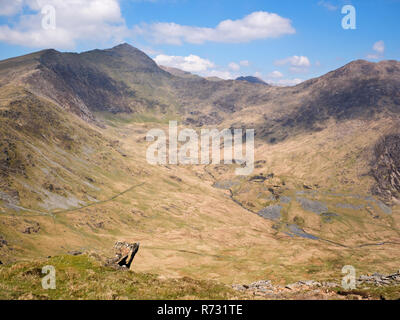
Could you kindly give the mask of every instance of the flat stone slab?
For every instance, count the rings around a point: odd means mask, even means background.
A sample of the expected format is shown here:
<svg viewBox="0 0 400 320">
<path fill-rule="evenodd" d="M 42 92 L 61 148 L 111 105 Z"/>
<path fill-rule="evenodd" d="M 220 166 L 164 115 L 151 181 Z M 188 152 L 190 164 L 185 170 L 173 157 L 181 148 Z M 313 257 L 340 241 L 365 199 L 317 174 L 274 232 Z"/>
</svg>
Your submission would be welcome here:
<svg viewBox="0 0 400 320">
<path fill-rule="evenodd" d="M 323 202 L 312 200 L 306 198 L 300 197 L 296 197 L 297 200 L 301 205 L 304 210 L 312 212 L 317 214 L 320 215 L 323 213 L 328 211 L 328 207 Z"/>
<path fill-rule="evenodd" d="M 271 205 L 259 211 L 257 214 L 263 218 L 275 221 L 280 220 L 281 216 L 281 211 L 283 207 L 279 205 Z"/>
<path fill-rule="evenodd" d="M 320 239 L 319 238 L 313 235 L 306 233 L 305 231 L 295 224 L 289 224 L 288 227 L 289 231 L 296 236 L 301 237 L 307 239 L 316 240 Z"/>
</svg>

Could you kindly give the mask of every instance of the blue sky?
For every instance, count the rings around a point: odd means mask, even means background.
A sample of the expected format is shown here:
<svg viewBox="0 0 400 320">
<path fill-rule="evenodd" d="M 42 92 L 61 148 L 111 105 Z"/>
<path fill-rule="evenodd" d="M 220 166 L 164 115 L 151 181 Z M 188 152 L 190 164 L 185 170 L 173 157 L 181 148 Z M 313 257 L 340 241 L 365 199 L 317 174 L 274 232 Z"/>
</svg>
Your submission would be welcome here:
<svg viewBox="0 0 400 320">
<path fill-rule="evenodd" d="M 0 0 L 0 59 L 2 59 L 48 48 L 53 48 L 63 51 L 82 51 L 98 48 L 106 48 L 122 42 L 127 42 L 143 50 L 159 63 L 176 67 L 205 76 L 218 76 L 224 78 L 234 78 L 241 75 L 256 75 L 271 83 L 290 85 L 325 73 L 356 59 L 364 59 L 375 61 L 386 59 L 398 59 L 400 55 L 400 38 L 398 34 L 400 27 L 400 0 L 279 0 L 249 1 L 158 0 Z M 351 4 L 356 9 L 356 29 L 342 29 L 342 6 Z"/>
</svg>

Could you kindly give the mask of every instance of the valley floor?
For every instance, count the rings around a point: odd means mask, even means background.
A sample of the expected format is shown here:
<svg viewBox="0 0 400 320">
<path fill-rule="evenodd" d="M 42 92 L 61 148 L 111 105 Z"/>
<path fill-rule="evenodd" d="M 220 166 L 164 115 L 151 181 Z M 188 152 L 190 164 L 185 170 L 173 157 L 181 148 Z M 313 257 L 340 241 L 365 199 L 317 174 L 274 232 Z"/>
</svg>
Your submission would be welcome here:
<svg viewBox="0 0 400 320">
<path fill-rule="evenodd" d="M 117 297 L 140 298 L 252 298 L 345 298 L 331 290 L 326 293 L 318 288 L 306 289 L 306 293 L 283 290 L 266 296 L 257 292 L 232 291 L 231 285 L 251 283 L 265 279 L 271 280 L 277 287 L 303 280 L 341 283 L 343 265 L 353 265 L 358 274 L 389 273 L 400 268 L 400 255 L 399 207 L 390 208 L 369 193 L 370 178 L 360 174 L 359 151 L 344 147 L 335 154 L 346 160 L 338 169 L 338 159 L 324 155 L 335 146 L 314 147 L 324 141 L 336 141 L 329 138 L 337 132 L 321 132 L 309 140 L 301 138 L 268 148 L 257 146 L 256 167 L 253 176 L 237 177 L 232 174 L 234 167 L 220 166 L 149 166 L 144 157 L 148 144 L 143 140 L 147 131 L 157 125 L 162 126 L 166 124 L 125 122 L 114 125 L 117 120 L 111 119 L 106 129 L 99 129 L 110 143 L 108 147 L 81 144 L 85 154 L 66 153 L 57 149 L 47 150 L 47 159 L 32 149 L 41 160 L 27 173 L 27 177 L 17 177 L 12 187 L 19 189 L 20 202 L 2 201 L 0 232 L 3 241 L 0 247 L 0 260 L 6 264 L 18 263 L 13 266 L 2 267 L 3 298 L 18 298 L 29 292 L 28 287 L 41 276 L 23 274 L 38 262 L 29 263 L 50 256 L 63 256 L 69 251 L 95 252 L 109 257 L 113 243 L 118 240 L 141 243 L 141 248 L 134 262 L 133 273 L 118 274 L 117 278 L 136 277 L 147 273 L 161 275 L 160 285 L 169 287 L 160 291 L 122 293 L 127 289 L 123 286 L 114 290 Z M 81 283 L 73 266 L 60 263 L 61 270 L 71 268 L 72 275 L 65 273 L 65 279 L 76 277 L 78 289 L 65 282 L 65 289 L 59 296 L 50 294 L 49 298 L 107 298 L 104 294 Z M 189 278 L 200 291 L 177 291 L 170 288 L 170 280 Z M 104 276 L 105 285 L 113 289 L 112 278 L 117 274 L 98 267 L 95 282 Z M 202 289 L 203 281 L 216 281 L 218 289 Z M 34 298 L 41 295 L 39 290 L 31 292 Z"/>
</svg>

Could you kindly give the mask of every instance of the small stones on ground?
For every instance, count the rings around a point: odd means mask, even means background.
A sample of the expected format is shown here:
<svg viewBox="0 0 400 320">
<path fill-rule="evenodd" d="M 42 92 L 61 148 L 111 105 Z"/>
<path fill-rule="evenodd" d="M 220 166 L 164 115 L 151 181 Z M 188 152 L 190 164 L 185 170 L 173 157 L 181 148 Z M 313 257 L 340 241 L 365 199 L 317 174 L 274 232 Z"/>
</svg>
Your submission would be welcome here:
<svg viewBox="0 0 400 320">
<path fill-rule="evenodd" d="M 268 179 L 267 178 L 267 177 L 261 174 L 262 175 L 256 175 L 250 178 L 250 181 L 253 182 L 263 182 Z"/>
<path fill-rule="evenodd" d="M 366 284 L 379 286 L 400 285 L 400 271 L 399 269 L 396 273 L 388 275 L 384 275 L 379 273 L 375 273 L 371 275 L 362 275 L 358 278 L 357 283 L 360 284 Z"/>
<path fill-rule="evenodd" d="M 231 287 L 236 290 L 244 292 L 248 292 L 256 296 L 263 296 L 266 298 L 283 298 L 282 294 L 304 293 L 308 293 L 312 295 L 320 294 L 325 295 L 330 293 L 329 289 L 332 288 L 338 287 L 339 285 L 333 282 L 320 282 L 312 280 L 308 280 L 300 281 L 283 286 L 277 285 L 273 285 L 270 280 L 262 280 L 247 285 L 245 284 L 236 284 Z"/>
<path fill-rule="evenodd" d="M 0 234 L 0 248 L 4 246 L 7 246 L 8 244 L 8 243 Z"/>
<path fill-rule="evenodd" d="M 38 233 L 40 230 L 40 224 L 36 222 L 34 223 L 32 224 L 34 225 L 31 225 L 25 228 L 22 232 L 23 233 L 27 234 Z"/>
<path fill-rule="evenodd" d="M 247 285 L 245 284 L 236 284 L 232 286 L 232 288 L 239 291 L 248 293 L 254 296 L 275 299 L 279 299 L 296 296 L 303 296 L 306 298 L 328 298 L 334 295 L 345 296 L 349 299 L 370 299 L 371 297 L 365 289 L 370 289 L 370 287 L 364 287 L 365 290 L 340 291 L 336 293 L 335 288 L 341 288 L 340 283 L 325 281 L 320 282 L 312 280 L 304 280 L 282 286 L 278 285 L 273 285 L 270 280 L 262 280 Z M 400 269 L 395 273 L 387 275 L 376 273 L 369 275 L 361 275 L 357 280 L 357 285 L 365 284 L 376 287 L 387 286 L 400 286 Z"/>
<path fill-rule="evenodd" d="M 78 251 L 72 250 L 74 251 L 69 251 L 68 254 L 74 256 L 82 255 L 84 253 L 80 251 Z"/>
<path fill-rule="evenodd" d="M 301 286 L 297 283 L 292 283 L 294 284 L 289 284 L 285 286 L 285 288 L 291 290 L 297 289 Z"/>
</svg>

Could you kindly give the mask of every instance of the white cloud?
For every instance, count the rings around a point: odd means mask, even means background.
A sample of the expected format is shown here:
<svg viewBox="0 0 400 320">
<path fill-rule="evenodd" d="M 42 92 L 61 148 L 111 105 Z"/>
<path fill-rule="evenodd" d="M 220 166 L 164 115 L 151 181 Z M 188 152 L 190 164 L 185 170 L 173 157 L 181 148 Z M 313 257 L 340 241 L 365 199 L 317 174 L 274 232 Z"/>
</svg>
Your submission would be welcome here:
<svg viewBox="0 0 400 320">
<path fill-rule="evenodd" d="M 273 79 L 265 80 L 267 83 L 272 85 L 279 86 L 293 86 L 298 84 L 304 81 L 304 80 L 299 78 L 295 78 L 293 79 L 278 79 L 280 80 Z"/>
<path fill-rule="evenodd" d="M 293 73 L 304 73 L 308 72 L 308 68 L 311 66 L 310 60 L 305 56 L 295 56 L 297 55 L 283 59 L 275 61 L 275 65 L 277 66 L 281 66 L 288 65 L 289 67 L 289 71 Z"/>
<path fill-rule="evenodd" d="M 373 50 L 381 54 L 383 54 L 385 50 L 385 46 L 384 41 L 381 40 L 381 41 L 376 42 L 373 46 Z"/>
<path fill-rule="evenodd" d="M 298 84 L 304 81 L 304 80 L 299 78 L 289 79 L 283 79 L 283 74 L 279 71 L 276 70 L 266 75 L 268 76 L 265 77 L 264 78 L 260 72 L 257 72 L 253 75 L 261 79 L 267 83 L 274 86 L 293 86 Z"/>
<path fill-rule="evenodd" d="M 235 71 L 241 70 L 240 69 L 240 65 L 234 62 L 231 62 L 228 66 L 229 68 Z"/>
<path fill-rule="evenodd" d="M 243 60 L 239 62 L 240 65 L 244 67 L 248 67 L 250 64 L 251 63 L 247 60 Z"/>
<path fill-rule="evenodd" d="M 22 0 L 17 2 L 20 6 L 14 6 L 13 9 L 3 9 L 3 14 L 8 12 L 11 15 L 18 13 L 14 10 L 21 10 L 22 6 L 26 6 L 34 13 L 26 14 L 21 13 L 14 17 L 13 23 L 8 25 L 0 25 L 0 41 L 12 44 L 34 47 L 50 47 L 63 49 L 70 48 L 74 48 L 79 41 L 94 41 L 98 46 L 99 42 L 105 44 L 122 42 L 124 37 L 128 35 L 128 30 L 125 25 L 125 22 L 122 16 L 118 0 Z M 45 30 L 42 26 L 42 20 L 44 16 L 41 12 L 43 5 L 49 5 L 55 7 L 56 17 L 56 28 L 53 30 Z"/>
<path fill-rule="evenodd" d="M 202 44 L 208 41 L 224 43 L 242 43 L 249 42 L 254 40 L 270 38 L 276 38 L 288 34 L 293 34 L 297 31 L 292 27 L 290 20 L 282 17 L 274 13 L 261 11 L 254 12 L 246 16 L 242 19 L 234 20 L 225 20 L 221 22 L 214 28 L 187 26 L 174 23 L 165 23 L 161 22 L 150 24 L 143 24 L 134 28 L 134 33 L 150 37 L 154 42 L 172 44 L 178 45 L 184 42 L 195 44 Z"/>
<path fill-rule="evenodd" d="M 146 46 L 141 45 L 139 44 L 134 45 L 140 50 L 147 54 L 147 55 L 152 56 L 157 55 L 162 53 L 161 51 L 153 49 L 153 48 Z"/>
<path fill-rule="evenodd" d="M 282 78 L 283 76 L 283 74 L 281 72 L 276 70 L 277 71 L 274 71 L 268 74 L 268 77 L 273 78 Z"/>
<path fill-rule="evenodd" d="M 165 66 L 177 68 L 189 72 L 203 72 L 215 67 L 214 63 L 206 59 L 201 58 L 195 55 L 190 55 L 185 57 L 181 56 L 170 56 L 161 54 L 156 56 L 154 60 L 155 60 L 157 64 Z"/>
<path fill-rule="evenodd" d="M 322 0 L 318 2 L 319 7 L 320 6 L 323 6 L 324 7 L 330 11 L 335 11 L 339 8 L 338 7 L 334 5 L 327 1 Z"/>
<path fill-rule="evenodd" d="M 376 60 L 381 58 L 384 56 L 385 48 L 385 44 L 383 40 L 375 42 L 372 48 L 374 52 L 375 53 L 368 54 L 367 57 L 368 59 L 372 59 Z"/>
<path fill-rule="evenodd" d="M 11 16 L 21 11 L 22 10 L 23 2 L 22 0 L 0 0 L 0 16 Z"/>
<path fill-rule="evenodd" d="M 280 66 L 289 64 L 290 65 L 296 67 L 309 67 L 311 64 L 308 58 L 304 56 L 294 56 L 279 60 L 278 59 L 275 63 L 275 65 Z"/>
<path fill-rule="evenodd" d="M 237 77 L 233 75 L 228 71 L 220 70 L 211 70 L 202 74 L 205 77 L 217 77 L 226 80 L 230 79 L 234 79 Z"/>
<path fill-rule="evenodd" d="M 192 54 L 188 56 L 171 56 L 160 54 L 155 57 L 154 59 L 157 64 L 160 65 L 177 68 L 181 70 L 197 74 L 203 77 L 217 77 L 223 79 L 232 79 L 236 78 L 236 75 L 227 70 L 221 69 L 211 61 Z"/>
</svg>

